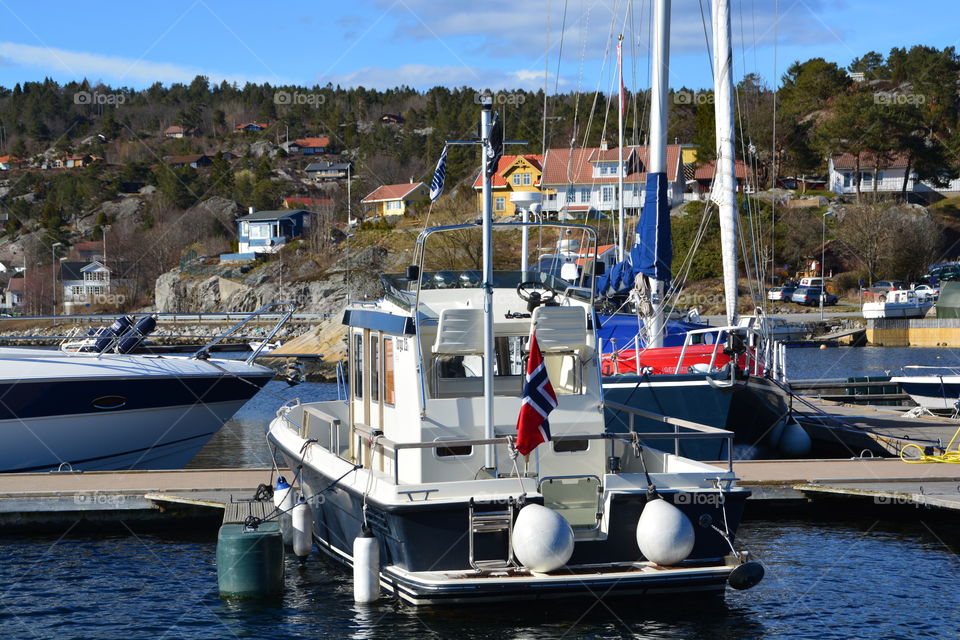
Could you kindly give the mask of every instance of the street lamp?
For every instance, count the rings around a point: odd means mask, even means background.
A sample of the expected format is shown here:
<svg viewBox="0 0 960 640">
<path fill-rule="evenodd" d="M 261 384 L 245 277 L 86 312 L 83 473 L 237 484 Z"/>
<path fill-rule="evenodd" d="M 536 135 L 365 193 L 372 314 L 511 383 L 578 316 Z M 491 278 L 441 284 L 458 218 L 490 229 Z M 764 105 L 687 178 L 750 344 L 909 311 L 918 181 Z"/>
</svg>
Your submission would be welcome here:
<svg viewBox="0 0 960 640">
<path fill-rule="evenodd" d="M 822 215 L 822 232 L 821 255 L 820 269 L 821 289 L 819 304 L 820 310 L 820 320 L 824 321 L 824 303 L 826 295 L 826 288 L 824 268 L 825 248 L 825 218 L 833 215 L 829 210 Z"/>
<path fill-rule="evenodd" d="M 57 298 L 56 291 L 56 247 L 64 245 L 60 242 L 56 242 L 51 245 L 51 258 L 52 280 L 52 304 L 53 310 L 52 315 L 56 315 L 56 302 Z"/>
</svg>

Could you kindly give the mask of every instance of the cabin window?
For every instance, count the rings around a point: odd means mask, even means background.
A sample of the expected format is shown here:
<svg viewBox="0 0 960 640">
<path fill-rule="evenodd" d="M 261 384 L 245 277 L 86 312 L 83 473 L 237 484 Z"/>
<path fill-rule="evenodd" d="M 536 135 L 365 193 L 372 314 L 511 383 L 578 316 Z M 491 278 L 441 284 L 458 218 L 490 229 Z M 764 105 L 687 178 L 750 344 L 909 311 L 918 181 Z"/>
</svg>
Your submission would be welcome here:
<svg viewBox="0 0 960 640">
<path fill-rule="evenodd" d="M 851 185 L 851 174 L 849 173 L 844 173 L 843 176 L 843 186 L 846 187 L 850 187 Z"/>
<path fill-rule="evenodd" d="M 580 203 L 588 203 L 590 200 L 591 191 L 590 188 L 580 188 Z"/>
<path fill-rule="evenodd" d="M 394 350 L 394 338 L 384 338 L 384 403 L 391 406 L 395 405 L 395 373 Z"/>
<path fill-rule="evenodd" d="M 370 370 L 371 392 L 371 402 L 380 402 L 380 390 L 379 343 L 379 336 L 371 336 L 370 341 Z"/>
<path fill-rule="evenodd" d="M 529 186 L 531 183 L 531 175 L 527 173 L 523 174 L 522 175 L 522 179 L 524 187 L 525 186 Z"/>
<path fill-rule="evenodd" d="M 452 444 L 448 446 L 435 447 L 434 451 L 437 458 L 442 458 L 446 459 L 455 458 L 467 458 L 473 455 L 473 445 L 456 445 Z M 445 438 L 437 438 L 433 441 L 438 442 L 445 440 Z"/>
<path fill-rule="evenodd" d="M 353 354 L 354 368 L 353 374 L 354 388 L 354 396 L 359 399 L 363 397 L 363 338 L 361 333 L 355 334 Z"/>
<path fill-rule="evenodd" d="M 577 453 L 587 452 L 589 448 L 589 441 L 585 439 L 583 440 L 569 440 L 553 441 L 552 443 L 554 452 L 562 454 Z"/>
<path fill-rule="evenodd" d="M 603 202 L 609 202 L 613 200 L 614 190 L 612 186 L 602 186 L 602 192 L 601 196 Z"/>
<path fill-rule="evenodd" d="M 520 174 L 514 174 L 512 178 L 513 184 L 513 185 L 518 186 L 520 186 L 521 182 Z"/>
<path fill-rule="evenodd" d="M 495 200 L 495 210 L 499 211 L 503 211 L 505 208 L 505 197 L 496 197 Z"/>
</svg>

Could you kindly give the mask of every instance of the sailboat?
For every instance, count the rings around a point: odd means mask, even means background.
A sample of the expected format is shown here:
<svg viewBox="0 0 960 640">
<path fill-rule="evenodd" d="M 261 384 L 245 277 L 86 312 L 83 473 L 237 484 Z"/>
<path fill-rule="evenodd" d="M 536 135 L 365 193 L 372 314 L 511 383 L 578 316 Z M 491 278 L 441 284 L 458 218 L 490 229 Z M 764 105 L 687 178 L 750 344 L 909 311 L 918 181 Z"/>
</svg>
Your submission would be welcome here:
<svg viewBox="0 0 960 640">
<path fill-rule="evenodd" d="M 722 593 L 726 586 L 750 587 L 762 577 L 762 568 L 735 549 L 734 538 L 748 492 L 737 485 L 730 456 L 723 468 L 671 454 L 688 438 L 729 440 L 730 432 L 664 418 L 682 434 L 608 433 L 602 416 L 605 403 L 599 372 L 592 282 L 582 288 L 540 271 L 524 269 L 526 250 L 510 252 L 526 228 L 556 239 L 569 230 L 589 236 L 595 257 L 596 233 L 591 227 L 558 223 L 493 223 L 488 171 L 483 170 L 483 222 L 426 229 L 418 236 L 415 263 L 403 274 L 384 275 L 386 294 L 379 301 L 353 304 L 343 312 L 349 342 L 349 394 L 345 401 L 290 403 L 272 420 L 267 437 L 295 476 L 312 516 L 312 538 L 320 550 L 354 569 L 356 600 L 374 601 L 382 590 L 414 606 L 623 595 Z M 481 145 L 489 147 L 492 99 L 481 104 Z M 476 264 L 463 247 L 482 246 L 482 264 Z M 666 444 L 667 452 L 641 444 L 648 436 Z M 621 407 L 624 413 L 652 417 L 652 413 Z M 493 269 L 493 246 L 500 248 Z"/>
<path fill-rule="evenodd" d="M 729 5 L 725 0 L 713 2 L 714 73 L 717 138 L 717 173 L 712 198 L 719 208 L 727 326 L 688 331 L 682 346 L 664 346 L 664 293 L 671 276 L 672 252 L 667 178 L 665 172 L 668 81 L 670 2 L 654 1 L 654 28 L 650 123 L 650 147 L 645 200 L 630 255 L 597 280 L 599 295 L 616 294 L 632 289 L 639 302 L 638 309 L 644 316 L 644 348 L 604 355 L 604 388 L 608 398 L 622 405 L 655 408 L 660 413 L 734 430 L 738 457 L 802 455 L 809 449 L 802 437 L 783 438 L 784 429 L 802 429 L 789 417 L 789 396 L 780 384 L 765 374 L 768 365 L 760 357 L 760 332 L 750 323 L 740 323 L 737 314 L 737 214 L 734 144 L 732 60 Z M 686 443 L 680 452 L 699 459 L 716 459 L 725 454 L 720 443 Z M 611 430 L 621 431 L 627 428 L 627 418 L 614 410 L 609 416 Z M 643 427 L 656 428 L 651 422 Z"/>
</svg>

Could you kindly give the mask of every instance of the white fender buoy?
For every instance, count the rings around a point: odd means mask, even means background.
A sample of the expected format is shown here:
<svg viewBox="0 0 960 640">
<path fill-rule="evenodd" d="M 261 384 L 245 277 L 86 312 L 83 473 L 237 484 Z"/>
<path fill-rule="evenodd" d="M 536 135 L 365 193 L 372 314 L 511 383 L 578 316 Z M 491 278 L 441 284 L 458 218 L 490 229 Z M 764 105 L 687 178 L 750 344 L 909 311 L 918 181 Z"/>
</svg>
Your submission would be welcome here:
<svg viewBox="0 0 960 640">
<path fill-rule="evenodd" d="M 765 444 L 772 448 L 776 448 L 779 442 L 782 437 L 785 425 L 792 419 L 788 416 L 780 420 L 772 426 L 765 440 Z"/>
<path fill-rule="evenodd" d="M 534 572 L 546 573 L 560 568 L 568 562 L 574 551 L 574 533 L 568 521 L 553 510 L 538 504 L 528 504 L 520 510 L 514 525 L 512 540 L 513 550 L 518 561 L 527 569 Z"/>
<path fill-rule="evenodd" d="M 354 597 L 356 603 L 368 603 L 375 602 L 379 596 L 379 548 L 377 540 L 368 529 L 364 528 L 359 536 L 353 542 L 353 563 Z"/>
<path fill-rule="evenodd" d="M 646 559 L 660 566 L 670 566 L 677 565 L 688 557 L 692 551 L 695 541 L 695 532 L 692 524 L 685 514 L 672 504 L 659 497 L 646 503 L 637 524 L 636 537 L 639 548 Z"/>
<path fill-rule="evenodd" d="M 292 520 L 291 511 L 294 506 L 294 494 L 292 489 L 283 476 L 278 476 L 274 490 L 273 499 L 276 511 L 279 513 L 279 522 L 284 544 L 288 546 L 292 544 Z"/>
<path fill-rule="evenodd" d="M 797 421 L 793 420 L 785 425 L 780 439 L 778 445 L 779 449 L 783 455 L 793 457 L 800 457 L 808 454 L 812 448 L 812 440 L 803 427 Z"/>
<path fill-rule="evenodd" d="M 312 549 L 312 525 L 311 514 L 309 506 L 302 495 L 300 495 L 297 503 L 292 510 L 292 521 L 293 551 L 298 557 L 303 558 L 309 555 Z"/>
</svg>

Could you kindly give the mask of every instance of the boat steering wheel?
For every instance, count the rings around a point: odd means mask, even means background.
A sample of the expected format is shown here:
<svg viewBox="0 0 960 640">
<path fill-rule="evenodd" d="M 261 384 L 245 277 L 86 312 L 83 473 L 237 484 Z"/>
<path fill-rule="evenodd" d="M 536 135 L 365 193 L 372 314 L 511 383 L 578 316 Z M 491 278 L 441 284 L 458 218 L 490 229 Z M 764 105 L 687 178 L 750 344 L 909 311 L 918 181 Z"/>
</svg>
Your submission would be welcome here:
<svg viewBox="0 0 960 640">
<path fill-rule="evenodd" d="M 528 312 L 531 312 L 539 306 L 553 304 L 559 294 L 556 290 L 544 283 L 537 281 L 526 281 L 519 284 L 516 289 L 518 296 L 527 303 Z"/>
</svg>

